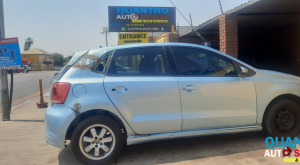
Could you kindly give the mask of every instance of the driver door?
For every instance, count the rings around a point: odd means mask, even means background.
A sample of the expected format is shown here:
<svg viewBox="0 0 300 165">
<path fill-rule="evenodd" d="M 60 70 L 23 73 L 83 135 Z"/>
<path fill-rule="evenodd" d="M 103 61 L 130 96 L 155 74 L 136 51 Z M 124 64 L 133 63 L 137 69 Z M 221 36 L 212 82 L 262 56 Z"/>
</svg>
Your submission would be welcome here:
<svg viewBox="0 0 300 165">
<path fill-rule="evenodd" d="M 248 77 L 243 78 L 238 76 L 231 59 L 210 51 L 204 49 L 185 47 L 170 47 L 180 75 L 176 76 L 179 86 L 181 98 L 183 122 L 182 131 L 221 128 L 227 128 L 231 127 L 255 125 L 257 116 L 256 107 L 256 96 L 254 84 Z"/>
</svg>

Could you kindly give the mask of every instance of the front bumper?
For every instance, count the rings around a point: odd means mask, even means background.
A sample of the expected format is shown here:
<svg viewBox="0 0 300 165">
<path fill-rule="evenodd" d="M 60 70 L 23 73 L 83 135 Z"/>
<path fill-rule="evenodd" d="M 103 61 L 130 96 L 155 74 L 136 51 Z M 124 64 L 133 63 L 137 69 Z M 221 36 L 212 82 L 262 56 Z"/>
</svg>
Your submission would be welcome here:
<svg viewBox="0 0 300 165">
<path fill-rule="evenodd" d="M 49 106 L 45 112 L 45 125 L 46 123 L 45 130 L 45 136 L 47 143 L 48 143 L 53 146 L 60 148 L 65 148 L 65 138 L 67 130 L 72 121 L 75 119 L 75 113 L 72 109 L 67 106 L 63 104 L 51 104 L 53 105 Z"/>
</svg>

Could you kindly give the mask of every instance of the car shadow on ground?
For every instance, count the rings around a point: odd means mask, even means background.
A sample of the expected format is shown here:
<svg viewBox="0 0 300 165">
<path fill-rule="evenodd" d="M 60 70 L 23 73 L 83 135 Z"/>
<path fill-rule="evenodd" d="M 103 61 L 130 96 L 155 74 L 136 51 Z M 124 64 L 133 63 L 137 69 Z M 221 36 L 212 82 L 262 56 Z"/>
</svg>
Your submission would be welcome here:
<svg viewBox="0 0 300 165">
<path fill-rule="evenodd" d="M 142 144 L 127 146 L 124 148 L 122 152 L 117 159 L 114 164 L 123 164 L 150 165 L 159 164 L 172 163 L 196 159 L 219 156 L 224 155 L 228 155 L 245 152 L 266 149 L 265 142 L 266 136 L 261 132 L 251 132 L 249 133 L 244 133 L 213 136 L 198 137 L 192 138 L 186 138 L 163 141 L 153 142 Z M 68 147 L 60 152 L 58 156 L 59 164 L 62 165 L 81 165 L 74 156 L 71 149 L 69 144 Z"/>
</svg>

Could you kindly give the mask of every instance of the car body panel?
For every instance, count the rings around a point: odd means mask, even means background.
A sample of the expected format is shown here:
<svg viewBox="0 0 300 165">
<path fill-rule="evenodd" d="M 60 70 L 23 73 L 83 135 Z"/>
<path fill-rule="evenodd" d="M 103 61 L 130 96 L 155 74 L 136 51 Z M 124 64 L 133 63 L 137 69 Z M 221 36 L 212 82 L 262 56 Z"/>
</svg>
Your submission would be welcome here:
<svg viewBox="0 0 300 165">
<path fill-rule="evenodd" d="M 262 124 L 263 116 L 266 109 L 270 102 L 277 97 L 281 95 L 287 94 L 291 94 L 299 97 L 300 95 L 300 79 L 299 77 L 283 73 L 272 71 L 263 70 L 259 70 L 255 76 L 249 78 L 253 81 L 256 89 L 257 101 L 257 107 L 258 111 L 257 120 L 257 124 Z"/>
<path fill-rule="evenodd" d="M 234 77 L 188 77 L 176 77 L 181 91 L 182 114 L 183 118 L 183 123 L 182 130 L 184 131 L 205 129 L 218 128 L 226 128 L 231 127 L 255 125 L 257 116 L 256 105 L 256 97 L 255 88 L 252 81 L 248 78 Z M 187 90 L 183 90 L 181 89 L 189 85 L 195 86 L 196 90 L 188 92 Z"/>
<path fill-rule="evenodd" d="M 45 129 L 47 142 L 52 145 L 57 147 L 64 148 L 64 142 L 67 130 L 71 123 L 79 114 L 96 109 L 100 109 L 108 111 L 119 117 L 126 129 L 128 137 L 128 143 L 133 144 L 155 140 L 181 137 L 198 136 L 221 133 L 231 133 L 261 129 L 262 119 L 267 106 L 275 98 L 284 94 L 291 94 L 300 97 L 300 88 L 299 77 L 289 75 L 281 73 L 256 69 L 230 56 L 211 48 L 199 45 L 179 43 L 153 43 L 151 44 L 137 44 L 113 47 L 108 50 L 130 48 L 137 48 L 151 46 L 181 46 L 200 48 L 215 52 L 236 62 L 242 66 L 244 66 L 256 73 L 254 76 L 242 78 L 237 77 L 229 79 L 212 77 L 206 78 L 195 77 L 190 79 L 178 76 L 160 77 L 121 77 L 105 76 L 105 74 L 97 73 L 85 68 L 76 68 L 64 69 L 56 77 L 60 77 L 60 79 L 53 79 L 51 85 L 56 82 L 65 82 L 72 83 L 69 92 L 64 104 L 51 104 L 47 109 L 45 113 L 46 128 Z M 197 82 L 197 93 L 190 93 L 182 90 L 182 86 L 191 85 L 190 82 Z M 218 105 L 226 108 L 226 112 L 220 109 L 211 114 L 208 110 L 201 114 L 195 108 L 205 105 L 204 109 L 218 109 Z M 86 92 L 83 96 L 84 91 L 81 91 L 76 94 L 72 93 L 73 88 L 78 85 L 82 85 L 86 88 Z M 129 89 L 121 94 L 112 91 L 111 89 L 122 85 Z M 187 106 L 191 106 L 192 111 L 187 114 L 181 112 L 181 102 L 183 103 L 182 108 L 185 109 L 184 103 L 187 102 Z M 71 59 L 69 63 L 72 65 L 87 52 L 85 51 L 78 53 L 74 59 Z M 187 119 L 192 119 L 187 125 L 183 120 L 183 130 L 181 130 L 182 116 Z M 81 105 L 79 111 L 71 109 L 76 102 Z M 232 92 L 232 89 L 240 91 L 238 93 Z M 220 116 L 226 119 L 218 121 Z M 256 96 L 256 110 L 255 108 L 255 94 Z M 233 122 L 238 122 L 234 124 L 229 124 Z M 246 95 L 241 98 L 242 94 Z M 254 120 L 255 116 L 258 121 Z M 195 94 L 199 95 L 192 97 Z M 180 101 L 180 94 L 182 97 Z"/>
<path fill-rule="evenodd" d="M 83 113 L 90 110 L 100 109 L 108 111 L 112 113 L 121 119 L 129 135 L 136 134 L 126 122 L 123 117 L 115 107 L 107 96 L 103 85 L 104 75 L 87 70 L 83 70 L 75 68 L 71 68 L 64 76 L 59 82 L 68 82 L 72 84 L 67 98 L 64 104 L 68 105 L 67 106 L 72 108 L 74 105 L 74 103 L 80 103 L 81 107 L 79 111 L 79 113 Z M 76 84 L 82 84 L 85 86 L 86 90 L 86 95 L 83 97 L 78 98 L 73 95 L 70 94 L 71 90 Z"/>
<path fill-rule="evenodd" d="M 127 145 L 139 144 L 142 143 L 156 141 L 160 140 L 164 140 L 180 138 L 187 138 L 200 136 L 215 135 L 225 134 L 234 133 L 249 132 L 256 131 L 260 131 L 262 130 L 262 126 L 245 126 L 243 127 L 233 127 L 229 128 L 211 129 L 197 130 L 191 131 L 187 131 L 175 132 L 156 134 L 146 135 L 140 135 L 132 136 L 128 137 L 127 141 Z"/>
<path fill-rule="evenodd" d="M 50 144 L 56 147 L 61 148 L 65 148 L 65 136 L 68 128 L 71 123 L 75 118 L 75 116 L 76 116 L 74 112 L 71 108 L 64 104 L 49 104 L 49 105 L 45 112 L 45 127 L 46 141 Z"/>
<path fill-rule="evenodd" d="M 49 137 L 49 143 L 52 141 L 59 141 L 59 145 L 56 146 L 62 148 L 64 147 L 64 143 L 67 130 L 71 123 L 76 117 L 82 113 L 92 110 L 101 109 L 108 111 L 120 118 L 126 129 L 128 136 L 131 136 L 136 134 L 127 123 L 119 112 L 114 106 L 110 100 L 107 96 L 103 86 L 104 75 L 100 74 L 84 69 L 70 68 L 65 74 L 58 82 L 65 82 L 72 83 L 67 97 L 64 104 L 51 104 L 54 106 L 49 106 L 46 112 L 46 121 L 51 121 L 51 124 L 46 122 L 46 132 Z M 79 84 L 85 85 L 86 90 L 86 94 L 82 97 L 75 97 L 72 92 L 74 87 Z M 80 103 L 80 110 L 76 111 L 71 109 L 75 103 Z M 56 122 L 64 122 L 60 124 Z M 56 140 L 50 140 L 54 138 Z M 54 115 L 57 114 L 57 116 Z"/>
<path fill-rule="evenodd" d="M 104 85 L 107 93 L 109 97 L 120 112 L 128 122 L 135 132 L 142 134 L 146 134 L 166 132 L 172 132 L 181 131 L 182 119 L 181 112 L 180 97 L 177 82 L 175 78 L 170 76 L 164 77 L 165 76 L 159 77 L 138 77 L 130 76 L 122 77 L 106 76 L 104 81 Z M 119 93 L 116 91 L 112 91 L 112 89 L 116 89 L 119 86 L 123 86 L 128 90 L 123 93 Z"/>
</svg>

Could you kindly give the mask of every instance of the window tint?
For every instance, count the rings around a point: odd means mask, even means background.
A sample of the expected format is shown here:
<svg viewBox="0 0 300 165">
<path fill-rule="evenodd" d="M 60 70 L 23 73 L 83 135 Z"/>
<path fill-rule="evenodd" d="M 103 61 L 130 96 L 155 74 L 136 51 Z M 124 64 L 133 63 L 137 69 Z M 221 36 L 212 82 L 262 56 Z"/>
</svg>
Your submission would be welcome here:
<svg viewBox="0 0 300 165">
<path fill-rule="evenodd" d="M 186 48 L 172 47 L 171 49 L 173 54 L 180 73 L 182 75 L 190 75 L 211 76 L 233 76 L 237 75 L 234 67 L 231 60 L 221 56 L 212 52 L 194 48 Z"/>
<path fill-rule="evenodd" d="M 158 47 L 153 47 L 149 48 L 130 49 L 126 50 L 117 50 L 114 54 L 114 55 L 108 74 L 123 75 L 166 75 L 165 62 L 164 52 L 163 52 L 162 48 Z"/>
</svg>

